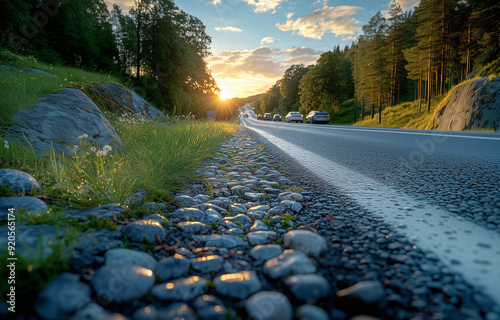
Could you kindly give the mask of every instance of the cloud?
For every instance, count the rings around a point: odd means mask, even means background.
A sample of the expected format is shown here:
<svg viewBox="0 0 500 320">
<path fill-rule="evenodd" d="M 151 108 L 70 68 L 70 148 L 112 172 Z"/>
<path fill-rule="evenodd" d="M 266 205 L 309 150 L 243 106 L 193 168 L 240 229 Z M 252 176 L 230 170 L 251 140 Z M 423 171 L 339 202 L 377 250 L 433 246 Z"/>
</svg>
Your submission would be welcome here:
<svg viewBox="0 0 500 320">
<path fill-rule="evenodd" d="M 287 20 L 291 19 L 293 17 L 294 13 L 290 12 L 292 13 L 288 13 L 286 16 Z"/>
<path fill-rule="evenodd" d="M 261 40 L 261 45 L 266 44 L 271 44 L 277 42 L 281 41 L 280 40 L 273 37 L 266 37 Z"/>
<path fill-rule="evenodd" d="M 228 27 L 215 27 L 215 31 L 223 31 L 238 32 L 242 32 L 243 30 L 239 28 L 230 26 L 226 26 Z"/>
<path fill-rule="evenodd" d="M 214 1 L 210 2 L 212 5 L 216 5 L 221 4 L 221 0 L 212 0 Z"/>
<path fill-rule="evenodd" d="M 343 6 L 333 7 L 325 6 L 321 9 L 318 9 L 311 13 L 307 14 L 305 18 L 299 18 L 295 21 L 291 20 L 287 20 L 285 24 L 276 24 L 277 28 L 283 31 L 293 31 L 298 30 L 298 34 L 304 37 L 316 39 L 321 39 L 326 32 L 330 32 L 336 35 L 350 35 L 355 33 L 356 31 L 354 24 L 359 23 L 353 16 L 363 8 L 352 6 Z"/>
<path fill-rule="evenodd" d="M 271 13 L 275 13 L 276 6 L 277 7 L 278 7 L 280 3 L 285 1 L 287 0 L 242 0 L 245 2 L 250 5 L 256 6 L 255 7 L 255 12 L 261 12 L 274 11 Z"/>
<path fill-rule="evenodd" d="M 294 64 L 298 65 L 299 64 L 303 64 L 307 66 L 315 63 L 323 52 L 321 51 L 314 50 L 308 47 L 296 47 L 294 46 L 284 51 L 284 54 L 288 55 L 282 62 L 283 65 L 289 66 Z"/>
<path fill-rule="evenodd" d="M 272 49 L 266 45 L 249 50 L 224 51 L 219 56 L 211 56 L 207 58 L 207 63 L 210 70 L 219 87 L 225 92 L 233 96 L 244 97 L 264 92 L 283 76 L 286 69 L 293 64 L 299 64 L 310 65 L 316 62 L 322 52 L 306 47 L 291 47 L 286 50 L 276 49 Z"/>
<path fill-rule="evenodd" d="M 404 12 L 411 10 L 414 10 L 414 7 L 418 5 L 420 2 L 420 0 L 398 0 L 399 4 L 400 4 L 403 11 Z M 389 2 L 389 6 L 390 8 L 390 4 Z"/>
</svg>

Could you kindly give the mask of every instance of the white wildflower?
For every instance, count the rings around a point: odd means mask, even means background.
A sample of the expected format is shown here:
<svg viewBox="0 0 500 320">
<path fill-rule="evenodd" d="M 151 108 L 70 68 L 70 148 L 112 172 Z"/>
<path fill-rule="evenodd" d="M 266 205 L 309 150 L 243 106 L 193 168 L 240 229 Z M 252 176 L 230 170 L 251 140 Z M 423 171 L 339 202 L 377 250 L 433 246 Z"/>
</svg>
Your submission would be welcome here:
<svg viewBox="0 0 500 320">
<path fill-rule="evenodd" d="M 86 139 L 88 138 L 88 134 L 83 134 L 83 138 Z"/>
<path fill-rule="evenodd" d="M 93 152 L 96 152 L 96 148 L 95 147 L 91 147 L 91 149 L 89 149 Z"/>
<path fill-rule="evenodd" d="M 110 145 L 106 145 L 103 147 L 103 151 L 110 152 L 108 151 L 112 151 L 112 147 Z"/>
</svg>

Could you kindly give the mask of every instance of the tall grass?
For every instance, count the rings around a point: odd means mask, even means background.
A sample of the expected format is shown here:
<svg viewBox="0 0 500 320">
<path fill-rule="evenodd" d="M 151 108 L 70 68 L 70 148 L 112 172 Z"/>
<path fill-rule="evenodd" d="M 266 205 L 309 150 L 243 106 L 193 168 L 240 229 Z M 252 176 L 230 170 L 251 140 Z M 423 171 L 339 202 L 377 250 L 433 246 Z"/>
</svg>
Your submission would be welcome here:
<svg viewBox="0 0 500 320">
<path fill-rule="evenodd" d="M 127 160 L 127 176 L 136 182 L 136 186 L 149 190 L 173 190 L 182 186 L 186 179 L 193 176 L 194 171 L 208 154 L 216 150 L 224 140 L 238 130 L 238 124 L 226 122 L 179 120 L 171 117 L 165 122 L 148 122 L 132 116 L 121 116 L 109 119 L 122 139 Z"/>
<path fill-rule="evenodd" d="M 24 71 L 11 70 L 0 68 L 0 125 L 11 122 L 14 114 L 19 110 L 24 109 L 34 104 L 39 96 L 44 94 L 55 93 L 71 85 L 83 84 L 119 82 L 119 79 L 108 74 L 96 73 L 68 67 L 50 65 L 39 62 L 34 57 L 25 57 L 14 54 L 8 51 L 0 51 L 0 64 L 3 64 L 22 69 Z M 30 68 L 45 71 L 54 75 L 53 77 L 36 73 L 25 73 Z"/>
<path fill-rule="evenodd" d="M 392 107 L 388 107 L 382 110 L 382 121 L 379 125 L 378 118 L 378 114 L 377 112 L 372 120 L 370 115 L 365 115 L 365 120 L 356 122 L 354 126 L 371 126 L 396 127 L 410 129 L 425 129 L 434 114 L 434 110 L 438 107 L 444 96 L 442 95 L 431 98 L 431 111 L 427 112 L 425 103 L 423 100 L 420 111 L 418 101 L 408 102 L 397 105 Z"/>
</svg>

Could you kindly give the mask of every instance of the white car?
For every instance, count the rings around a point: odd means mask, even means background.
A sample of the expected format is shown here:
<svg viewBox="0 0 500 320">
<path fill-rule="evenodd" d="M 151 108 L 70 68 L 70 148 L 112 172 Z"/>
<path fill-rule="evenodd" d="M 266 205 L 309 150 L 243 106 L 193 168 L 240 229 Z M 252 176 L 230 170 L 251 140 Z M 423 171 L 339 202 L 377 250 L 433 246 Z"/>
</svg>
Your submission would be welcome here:
<svg viewBox="0 0 500 320">
<path fill-rule="evenodd" d="M 296 112 L 292 111 L 287 114 L 284 121 L 288 123 L 293 121 L 298 122 L 303 122 L 303 116 L 300 112 Z"/>
</svg>

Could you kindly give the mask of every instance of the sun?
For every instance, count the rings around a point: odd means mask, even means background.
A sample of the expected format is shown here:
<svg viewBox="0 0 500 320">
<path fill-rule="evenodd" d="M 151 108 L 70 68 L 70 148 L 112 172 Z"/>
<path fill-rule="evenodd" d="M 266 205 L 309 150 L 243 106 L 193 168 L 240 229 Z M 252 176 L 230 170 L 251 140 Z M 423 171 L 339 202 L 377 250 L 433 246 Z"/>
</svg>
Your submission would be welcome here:
<svg viewBox="0 0 500 320">
<path fill-rule="evenodd" d="M 231 99 L 232 97 L 232 95 L 231 95 L 226 92 L 221 91 L 219 94 L 219 97 L 223 100 Z"/>
</svg>

